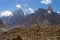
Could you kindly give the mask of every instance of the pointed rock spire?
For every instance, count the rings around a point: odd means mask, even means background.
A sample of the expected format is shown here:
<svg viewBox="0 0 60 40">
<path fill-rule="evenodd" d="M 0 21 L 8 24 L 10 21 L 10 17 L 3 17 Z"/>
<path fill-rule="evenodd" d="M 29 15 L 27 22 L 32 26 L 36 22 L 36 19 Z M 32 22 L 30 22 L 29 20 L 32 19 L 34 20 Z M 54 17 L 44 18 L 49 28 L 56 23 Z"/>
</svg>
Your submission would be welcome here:
<svg viewBox="0 0 60 40">
<path fill-rule="evenodd" d="M 53 10 L 51 6 L 49 6 L 47 10 L 48 14 L 49 13 L 53 12 Z"/>
</svg>

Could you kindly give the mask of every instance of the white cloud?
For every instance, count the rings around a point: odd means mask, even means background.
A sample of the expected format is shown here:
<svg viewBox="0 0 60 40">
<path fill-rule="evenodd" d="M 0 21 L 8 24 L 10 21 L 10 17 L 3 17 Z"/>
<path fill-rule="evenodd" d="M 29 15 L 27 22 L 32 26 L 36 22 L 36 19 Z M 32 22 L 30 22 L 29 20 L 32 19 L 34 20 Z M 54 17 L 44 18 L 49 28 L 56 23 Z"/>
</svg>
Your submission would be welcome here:
<svg viewBox="0 0 60 40">
<path fill-rule="evenodd" d="M 24 14 L 27 15 L 34 13 L 34 9 L 30 8 L 27 9 L 26 8 Z"/>
<path fill-rule="evenodd" d="M 2 11 L 1 13 L 1 17 L 5 16 L 5 17 L 9 16 L 13 16 L 12 12 L 8 11 Z"/>
<path fill-rule="evenodd" d="M 18 4 L 16 6 L 18 9 L 22 7 L 20 6 L 22 5 Z"/>
<path fill-rule="evenodd" d="M 34 13 L 34 10 L 31 8 L 27 9 L 31 12 L 29 13 Z"/>
<path fill-rule="evenodd" d="M 41 0 L 40 2 L 43 4 L 48 4 L 52 3 L 52 0 Z"/>
</svg>

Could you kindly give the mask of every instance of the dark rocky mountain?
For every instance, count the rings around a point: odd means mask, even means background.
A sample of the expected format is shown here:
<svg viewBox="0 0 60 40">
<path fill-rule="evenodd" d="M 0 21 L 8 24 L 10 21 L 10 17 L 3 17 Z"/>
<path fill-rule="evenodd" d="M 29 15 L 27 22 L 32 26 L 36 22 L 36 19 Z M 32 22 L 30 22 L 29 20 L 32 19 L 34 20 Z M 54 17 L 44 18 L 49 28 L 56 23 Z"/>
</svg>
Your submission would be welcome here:
<svg viewBox="0 0 60 40">
<path fill-rule="evenodd" d="M 60 15 L 56 12 L 55 13 L 50 5 L 47 9 L 40 8 L 36 11 L 34 11 L 36 12 L 26 16 L 24 16 L 24 14 L 22 10 L 20 9 L 17 10 L 13 12 L 13 16 L 9 19 L 8 17 L 9 20 L 6 21 L 6 25 L 10 26 L 8 27 L 19 26 L 28 26 L 26 27 L 31 26 L 35 24 L 39 24 L 40 25 L 45 23 L 48 22 L 47 24 L 52 25 L 59 25 L 60 23 L 60 17 L 59 19 Z"/>
<path fill-rule="evenodd" d="M 45 21 L 46 21 L 47 19 L 50 24 L 51 25 L 57 25 L 58 24 L 59 26 L 60 22 L 60 17 L 59 19 L 60 15 L 58 14 L 56 13 L 58 12 L 53 12 L 53 10 L 51 6 L 49 6 L 48 9 L 44 9 L 40 8 L 36 11 L 35 12 L 35 13 L 29 15 L 24 18 L 22 18 L 24 19 L 20 21 L 20 26 L 30 26 L 34 24 L 41 24 Z"/>
<path fill-rule="evenodd" d="M 13 17 L 8 21 L 11 23 L 7 23 L 9 24 L 7 25 L 11 27 L 14 26 L 21 24 L 19 22 L 22 18 L 23 20 L 24 15 L 23 11 L 20 9 L 17 10 L 13 12 Z"/>
<path fill-rule="evenodd" d="M 9 17 L 11 16 L 1 18 L 1 19 L 4 23 L 6 25 L 9 27 L 12 27 L 18 25 L 20 20 L 24 17 L 24 14 L 22 10 L 20 9 L 18 9 L 13 12 L 13 16 Z"/>
<path fill-rule="evenodd" d="M 19 21 L 24 17 L 24 14 L 22 10 L 20 9 L 17 10 L 13 12 L 13 16 L 9 21 L 8 26 L 12 27 L 13 26 L 19 25 Z"/>
</svg>

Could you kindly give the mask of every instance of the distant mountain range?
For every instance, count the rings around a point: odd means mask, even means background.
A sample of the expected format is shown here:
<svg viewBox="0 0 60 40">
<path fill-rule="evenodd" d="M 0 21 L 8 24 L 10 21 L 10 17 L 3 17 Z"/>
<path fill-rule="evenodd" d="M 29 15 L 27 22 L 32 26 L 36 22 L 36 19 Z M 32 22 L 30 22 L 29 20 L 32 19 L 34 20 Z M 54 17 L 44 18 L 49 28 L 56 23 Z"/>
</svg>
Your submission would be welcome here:
<svg viewBox="0 0 60 40">
<path fill-rule="evenodd" d="M 41 24 L 45 22 L 43 21 L 48 21 L 49 25 L 59 25 L 60 23 L 60 15 L 58 14 L 56 13 L 58 12 L 53 12 L 53 10 L 51 6 L 49 6 L 48 9 L 44 9 L 40 8 L 36 11 L 35 12 L 35 13 L 29 15 L 22 19 L 22 21 L 20 21 L 20 26 L 30 26 L 34 24 Z"/>
<path fill-rule="evenodd" d="M 22 10 L 21 9 L 17 9 L 19 10 L 16 10 L 13 12 L 13 16 L 3 17 L 1 19 L 5 25 L 9 26 L 7 27 L 12 27 L 16 25 L 17 24 L 19 24 L 19 22 L 24 16 L 24 14 Z"/>
<path fill-rule="evenodd" d="M 31 26 L 35 24 L 42 24 L 47 21 L 48 21 L 49 25 L 59 25 L 60 23 L 60 16 L 56 11 L 55 13 L 50 5 L 47 9 L 40 8 L 36 11 L 34 11 L 36 12 L 29 15 L 25 16 L 23 11 L 20 9 L 17 10 L 13 12 L 13 15 L 15 16 L 13 16 L 9 18 L 10 17 L 3 18 L 1 19 L 5 22 L 3 23 L 7 23 L 5 24 L 9 26 L 9 27 L 20 26 Z"/>
</svg>

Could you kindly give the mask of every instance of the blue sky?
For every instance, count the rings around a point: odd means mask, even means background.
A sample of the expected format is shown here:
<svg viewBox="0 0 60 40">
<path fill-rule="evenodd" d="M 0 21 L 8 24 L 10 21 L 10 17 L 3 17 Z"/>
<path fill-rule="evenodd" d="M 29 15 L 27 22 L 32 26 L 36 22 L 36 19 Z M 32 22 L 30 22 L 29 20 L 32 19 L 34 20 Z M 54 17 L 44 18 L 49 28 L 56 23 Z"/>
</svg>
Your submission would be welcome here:
<svg viewBox="0 0 60 40">
<path fill-rule="evenodd" d="M 29 7 L 27 8 L 33 8 L 31 9 L 37 10 L 39 8 L 47 8 L 49 4 L 50 5 L 51 5 L 54 11 L 60 11 L 60 0 L 52 0 L 52 2 L 47 4 L 42 3 L 40 2 L 45 0 L 0 0 L 0 11 L 9 10 L 9 11 L 13 11 L 17 9 L 16 6 L 18 4 L 22 5 L 21 6 L 21 8 L 24 12 L 25 8 Z M 26 5 L 27 5 L 27 6 L 26 7 Z"/>
</svg>

